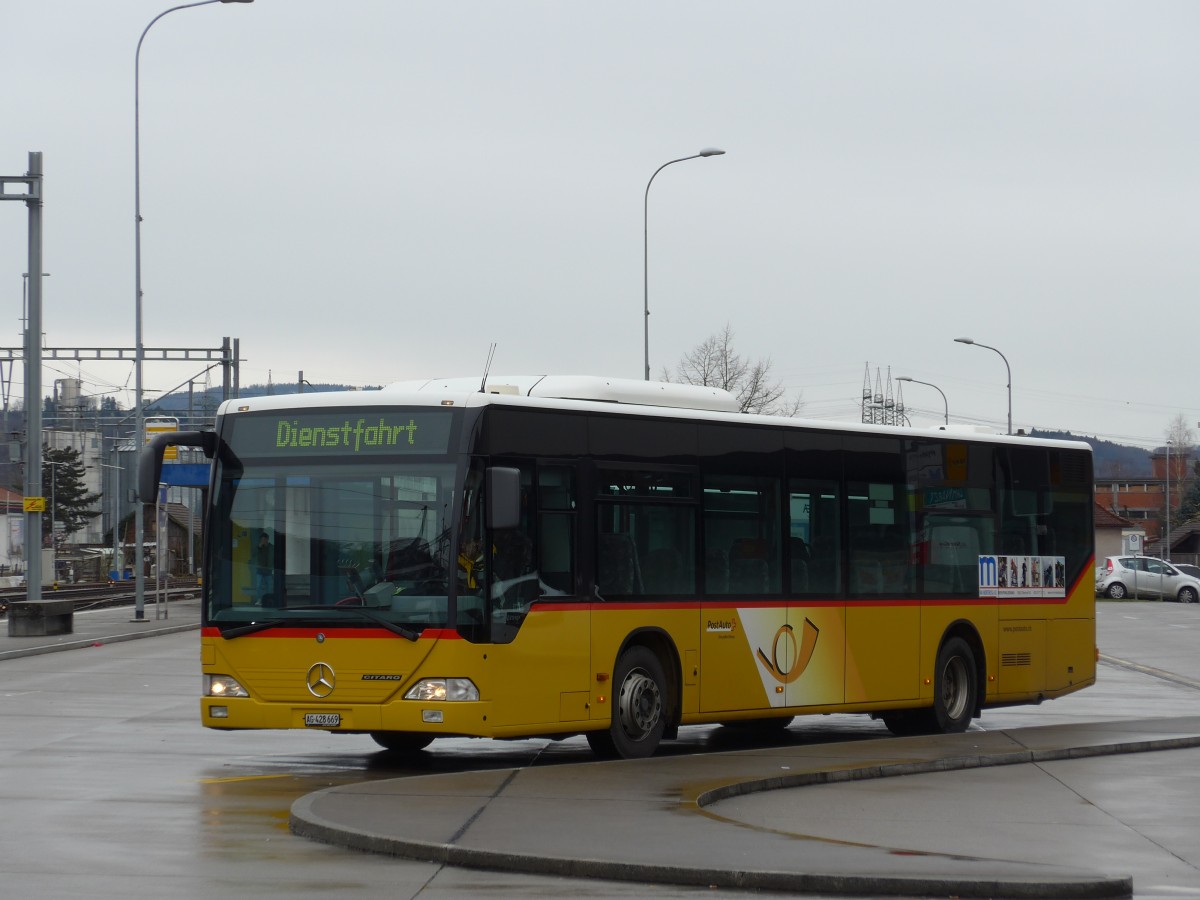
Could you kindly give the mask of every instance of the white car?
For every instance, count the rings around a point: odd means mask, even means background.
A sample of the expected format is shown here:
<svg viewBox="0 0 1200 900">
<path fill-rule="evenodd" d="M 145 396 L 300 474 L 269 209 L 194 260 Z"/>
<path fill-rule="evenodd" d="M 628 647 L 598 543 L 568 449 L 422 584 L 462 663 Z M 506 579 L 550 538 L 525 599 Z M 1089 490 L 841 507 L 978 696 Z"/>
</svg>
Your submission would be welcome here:
<svg viewBox="0 0 1200 900">
<path fill-rule="evenodd" d="M 1183 603 L 1196 603 L 1200 598 L 1200 578 L 1184 573 L 1166 561 L 1150 557 L 1106 557 L 1105 564 L 1096 570 L 1096 593 L 1116 600 L 1128 597 L 1147 599 L 1176 600 Z"/>
</svg>

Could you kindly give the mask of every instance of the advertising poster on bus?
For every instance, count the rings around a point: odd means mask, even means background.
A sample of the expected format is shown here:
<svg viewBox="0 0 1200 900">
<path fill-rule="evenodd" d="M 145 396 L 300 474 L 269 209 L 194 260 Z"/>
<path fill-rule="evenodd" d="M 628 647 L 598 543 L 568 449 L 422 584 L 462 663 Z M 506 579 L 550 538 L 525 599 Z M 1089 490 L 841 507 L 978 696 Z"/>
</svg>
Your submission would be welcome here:
<svg viewBox="0 0 1200 900">
<path fill-rule="evenodd" d="M 1065 556 L 1029 556 L 979 555 L 979 596 L 1003 599 L 1050 598 L 1062 598 L 1066 596 L 1065 573 Z"/>
</svg>

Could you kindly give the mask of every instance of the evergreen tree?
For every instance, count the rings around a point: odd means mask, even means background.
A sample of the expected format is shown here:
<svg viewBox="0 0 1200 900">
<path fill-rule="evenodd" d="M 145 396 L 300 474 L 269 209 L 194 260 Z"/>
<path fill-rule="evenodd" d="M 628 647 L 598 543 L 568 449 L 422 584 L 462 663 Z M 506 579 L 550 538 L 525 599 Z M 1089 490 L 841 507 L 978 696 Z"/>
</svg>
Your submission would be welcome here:
<svg viewBox="0 0 1200 900">
<path fill-rule="evenodd" d="M 1192 477 L 1184 489 L 1176 511 L 1172 517 L 1173 524 L 1181 525 L 1200 516 L 1200 460 L 1193 463 Z"/>
<path fill-rule="evenodd" d="M 84 469 L 79 452 L 71 448 L 57 449 L 43 447 L 43 468 L 42 475 L 43 493 L 52 505 L 42 517 L 43 539 L 48 539 L 53 524 L 58 523 L 62 534 L 69 535 L 83 528 L 87 522 L 101 513 L 90 508 L 100 499 L 100 493 L 88 494 L 83 483 Z"/>
</svg>

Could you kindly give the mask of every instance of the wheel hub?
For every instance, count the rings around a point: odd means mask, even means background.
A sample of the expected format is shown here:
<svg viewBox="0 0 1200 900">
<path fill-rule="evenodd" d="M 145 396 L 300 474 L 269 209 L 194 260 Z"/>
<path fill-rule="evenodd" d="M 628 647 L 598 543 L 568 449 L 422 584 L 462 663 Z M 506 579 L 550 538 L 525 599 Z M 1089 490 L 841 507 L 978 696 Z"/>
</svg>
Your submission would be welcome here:
<svg viewBox="0 0 1200 900">
<path fill-rule="evenodd" d="M 631 739 L 639 740 L 649 734 L 661 716 L 662 701 L 659 689 L 655 681 L 639 669 L 631 672 L 622 685 L 619 700 L 619 713 L 622 729 Z"/>
</svg>

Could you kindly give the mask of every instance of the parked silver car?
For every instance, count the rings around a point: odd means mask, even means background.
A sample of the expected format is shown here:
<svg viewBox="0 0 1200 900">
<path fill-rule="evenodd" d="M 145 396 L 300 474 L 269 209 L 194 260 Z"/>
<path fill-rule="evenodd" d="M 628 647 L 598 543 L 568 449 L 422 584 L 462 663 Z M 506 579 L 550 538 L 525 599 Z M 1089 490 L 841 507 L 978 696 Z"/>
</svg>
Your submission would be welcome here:
<svg viewBox="0 0 1200 900">
<path fill-rule="evenodd" d="M 1096 593 L 1114 599 L 1130 597 L 1149 599 L 1176 600 L 1183 603 L 1194 603 L 1200 600 L 1200 579 L 1184 572 L 1164 560 L 1150 557 L 1107 557 L 1103 566 L 1096 569 Z"/>
</svg>

